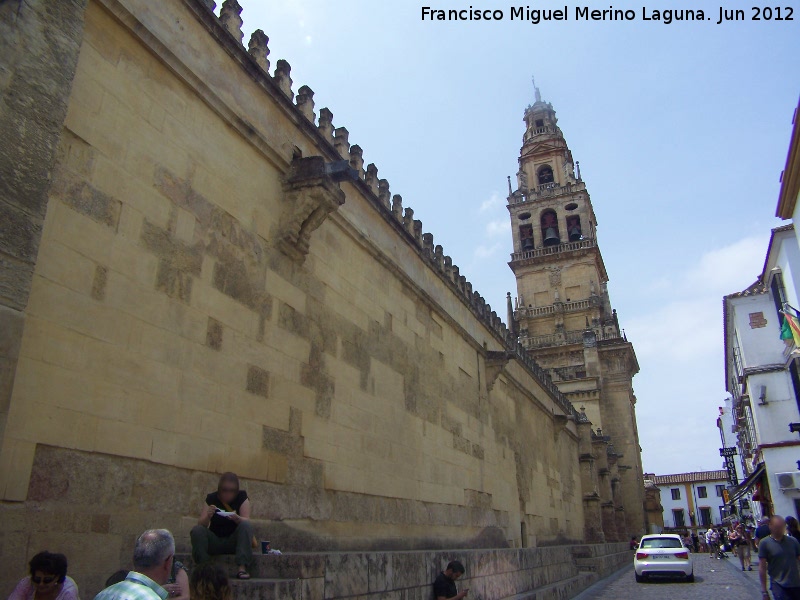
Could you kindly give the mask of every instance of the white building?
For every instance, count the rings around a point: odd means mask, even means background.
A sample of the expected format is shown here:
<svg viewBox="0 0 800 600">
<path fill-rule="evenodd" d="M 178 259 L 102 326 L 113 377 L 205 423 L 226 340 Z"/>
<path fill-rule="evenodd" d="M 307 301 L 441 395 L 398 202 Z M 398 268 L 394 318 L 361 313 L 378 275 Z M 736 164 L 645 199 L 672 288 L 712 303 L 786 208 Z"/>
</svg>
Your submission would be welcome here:
<svg viewBox="0 0 800 600">
<path fill-rule="evenodd" d="M 780 340 L 781 309 L 785 302 L 797 309 L 800 283 L 800 249 L 792 224 L 773 229 L 763 272 L 757 281 L 744 290 L 724 298 L 725 363 L 726 387 L 731 396 L 732 427 L 738 436 L 737 446 L 746 479 L 732 492 L 731 499 L 734 503 L 751 493 L 753 501 L 761 502 L 760 510 L 764 514 L 797 515 L 800 510 L 800 436 L 790 431 L 789 424 L 800 422 L 800 351 L 793 343 Z"/>
<path fill-rule="evenodd" d="M 732 468 L 732 472 L 726 471 L 728 475 L 728 485 L 729 497 L 742 482 L 748 477 L 744 466 L 737 433 L 738 427 L 734 421 L 733 408 L 733 402 L 731 398 L 727 398 L 724 402 L 725 406 L 719 407 L 719 415 L 717 419 L 717 426 L 720 432 L 721 440 L 720 454 L 724 469 L 729 464 Z M 729 509 L 726 513 L 734 520 L 741 520 L 754 525 L 762 516 L 760 504 L 752 502 L 752 489 L 738 494 L 737 499 L 728 501 Z M 723 450 L 727 453 L 733 454 L 730 458 L 729 463 L 723 455 Z"/>
<path fill-rule="evenodd" d="M 665 530 L 672 528 L 703 529 L 709 526 L 722 524 L 725 506 L 724 493 L 727 487 L 727 472 L 723 470 L 715 471 L 694 472 L 668 475 L 646 475 L 646 479 L 650 479 L 660 488 L 663 511 L 663 519 Z"/>
</svg>

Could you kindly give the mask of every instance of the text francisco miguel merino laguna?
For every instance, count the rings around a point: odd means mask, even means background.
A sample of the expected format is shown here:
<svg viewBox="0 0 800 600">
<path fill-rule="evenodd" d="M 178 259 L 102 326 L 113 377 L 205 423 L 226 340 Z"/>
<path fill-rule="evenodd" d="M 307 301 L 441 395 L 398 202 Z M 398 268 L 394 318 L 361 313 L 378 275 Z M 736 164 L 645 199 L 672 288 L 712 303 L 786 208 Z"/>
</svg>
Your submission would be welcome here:
<svg viewBox="0 0 800 600">
<path fill-rule="evenodd" d="M 751 7 L 747 9 L 726 9 L 722 7 L 707 16 L 702 9 L 649 9 L 643 6 L 640 12 L 630 9 L 617 9 L 610 5 L 608 9 L 593 9 L 587 6 L 575 6 L 571 12 L 566 5 L 561 9 L 535 9 L 528 6 L 510 7 L 508 15 L 511 21 L 528 21 L 535 25 L 542 22 L 575 20 L 576 21 L 653 21 L 669 24 L 675 21 L 709 21 L 718 24 L 727 21 L 793 21 L 793 7 Z M 461 9 L 442 9 L 426 6 L 421 6 L 421 17 L 422 21 L 503 21 L 506 17 L 506 12 L 501 9 L 483 9 L 470 7 Z M 570 14 L 574 15 L 572 20 Z"/>
</svg>

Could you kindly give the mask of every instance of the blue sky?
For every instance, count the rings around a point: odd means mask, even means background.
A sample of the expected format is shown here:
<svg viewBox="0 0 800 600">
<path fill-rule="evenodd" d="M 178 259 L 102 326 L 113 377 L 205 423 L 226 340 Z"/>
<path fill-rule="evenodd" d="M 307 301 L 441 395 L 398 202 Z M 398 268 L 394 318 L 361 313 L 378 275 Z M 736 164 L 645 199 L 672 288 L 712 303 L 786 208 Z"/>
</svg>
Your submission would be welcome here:
<svg viewBox="0 0 800 600">
<path fill-rule="evenodd" d="M 682 6 L 703 10 L 713 21 L 660 23 L 641 21 L 642 4 L 614 3 L 614 8 L 634 8 L 635 22 L 575 22 L 574 6 L 607 9 L 610 3 L 567 3 L 570 20 L 533 25 L 527 22 L 422 22 L 421 7 L 467 9 L 471 3 L 453 0 L 440 5 L 409 1 L 242 0 L 245 36 L 259 27 L 270 37 L 271 66 L 282 57 L 291 63 L 295 91 L 305 83 L 315 91 L 316 112 L 326 105 L 334 113 L 334 126 L 345 126 L 364 151 L 365 163 L 374 162 L 394 193 L 398 193 L 482 295 L 504 316 L 506 291 L 516 291 L 508 264 L 511 245 L 506 176 L 516 173 L 525 107 L 534 100 L 530 75 L 535 75 L 544 99 L 552 102 L 574 158 L 579 161 L 598 219 L 598 237 L 610 278 L 609 289 L 621 322 L 636 350 L 641 370 L 634 380 L 644 470 L 661 473 L 720 468 L 717 410 L 724 398 L 721 295 L 746 288 L 760 272 L 771 227 L 782 223 L 773 216 L 800 87 L 800 4 L 792 21 L 752 21 L 749 8 L 746 21 L 715 24 L 720 5 L 699 1 Z M 511 3 L 472 1 L 474 8 L 501 8 L 508 18 Z M 673 1 L 657 0 L 647 10 L 671 8 Z M 563 8 L 563 2 L 543 2 L 531 8 Z"/>
</svg>

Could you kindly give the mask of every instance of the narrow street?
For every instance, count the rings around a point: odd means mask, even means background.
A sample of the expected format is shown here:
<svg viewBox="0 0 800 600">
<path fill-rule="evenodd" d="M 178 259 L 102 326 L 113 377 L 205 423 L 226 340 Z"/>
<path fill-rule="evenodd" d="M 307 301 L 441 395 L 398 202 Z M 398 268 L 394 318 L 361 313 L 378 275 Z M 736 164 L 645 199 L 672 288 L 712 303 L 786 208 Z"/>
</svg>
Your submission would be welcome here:
<svg viewBox="0 0 800 600">
<path fill-rule="evenodd" d="M 574 600 L 625 600 L 629 599 L 676 600 L 706 600 L 720 598 L 727 600 L 759 600 L 760 594 L 757 566 L 753 566 L 753 571 L 741 572 L 738 559 L 732 556 L 726 560 L 711 559 L 705 554 L 694 554 L 695 583 L 670 580 L 658 580 L 645 583 L 636 583 L 632 565 L 621 572 L 583 592 Z"/>
</svg>

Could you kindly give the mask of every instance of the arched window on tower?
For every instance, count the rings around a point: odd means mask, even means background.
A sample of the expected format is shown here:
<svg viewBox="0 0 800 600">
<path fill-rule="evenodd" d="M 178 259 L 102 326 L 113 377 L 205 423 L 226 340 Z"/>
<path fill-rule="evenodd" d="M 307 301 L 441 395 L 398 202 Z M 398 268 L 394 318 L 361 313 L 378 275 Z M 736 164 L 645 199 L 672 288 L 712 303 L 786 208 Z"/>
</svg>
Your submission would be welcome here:
<svg viewBox="0 0 800 600">
<path fill-rule="evenodd" d="M 538 184 L 541 185 L 555 182 L 554 181 L 554 176 L 552 167 L 548 165 L 542 165 L 537 171 L 537 176 Z"/>
<path fill-rule="evenodd" d="M 582 231 L 581 227 L 580 218 L 578 215 L 574 215 L 567 218 L 567 227 L 568 237 L 569 241 L 580 241 L 582 238 Z"/>
<path fill-rule="evenodd" d="M 541 228 L 543 239 L 543 246 L 549 246 L 560 244 L 560 238 L 556 213 L 552 210 L 547 210 L 542 213 L 541 218 Z"/>
<path fill-rule="evenodd" d="M 521 251 L 534 250 L 533 228 L 532 224 L 524 224 L 519 226 L 520 243 Z"/>
</svg>

